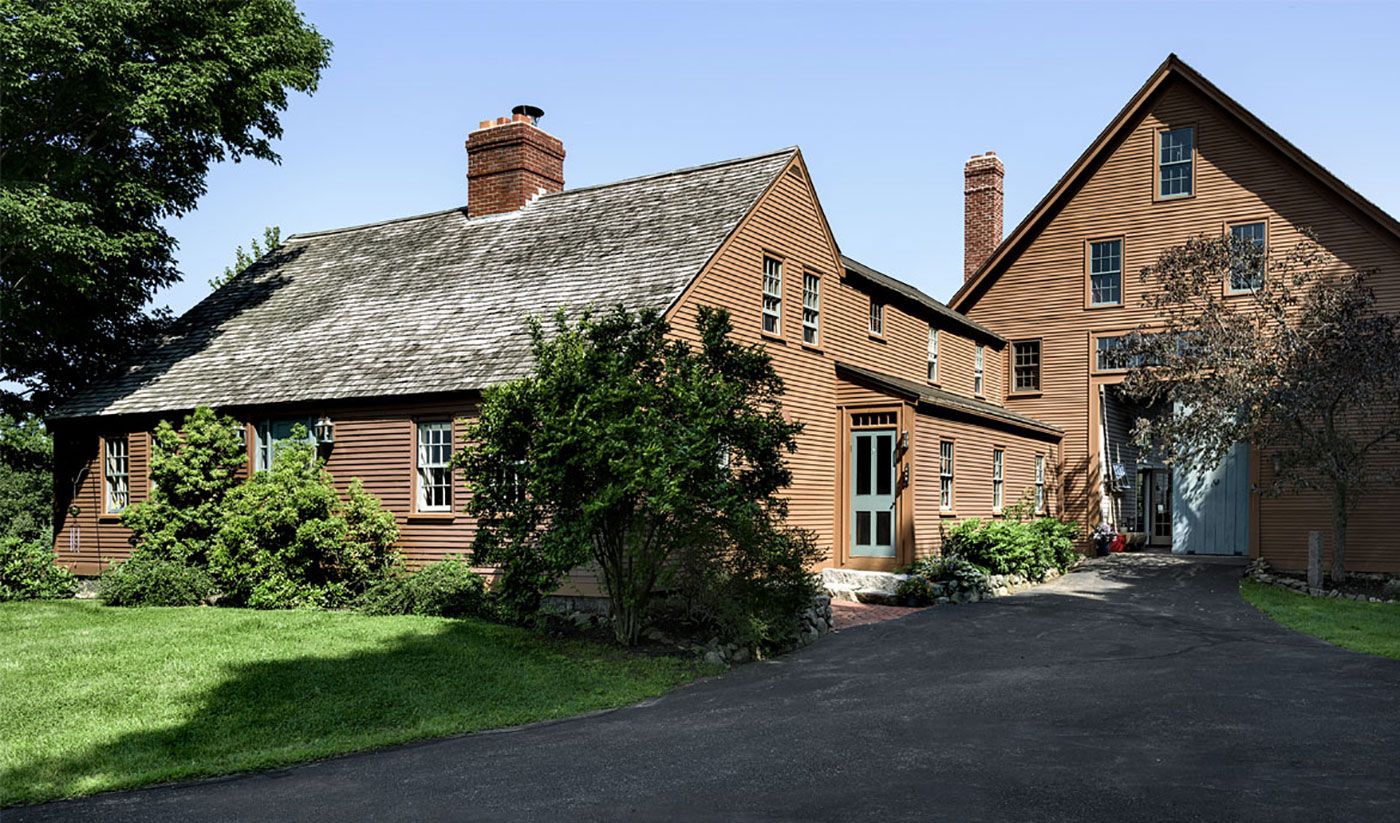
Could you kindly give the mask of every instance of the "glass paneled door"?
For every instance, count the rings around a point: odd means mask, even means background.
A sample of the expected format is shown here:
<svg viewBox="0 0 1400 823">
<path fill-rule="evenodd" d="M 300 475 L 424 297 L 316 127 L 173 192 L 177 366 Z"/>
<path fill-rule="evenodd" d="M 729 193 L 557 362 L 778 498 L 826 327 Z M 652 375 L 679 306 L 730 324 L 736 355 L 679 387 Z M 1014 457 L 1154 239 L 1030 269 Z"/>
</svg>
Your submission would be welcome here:
<svg viewBox="0 0 1400 823">
<path fill-rule="evenodd" d="M 852 431 L 851 499 L 851 557 L 895 558 L 895 469 L 894 465 L 896 429 L 859 429 Z"/>
</svg>

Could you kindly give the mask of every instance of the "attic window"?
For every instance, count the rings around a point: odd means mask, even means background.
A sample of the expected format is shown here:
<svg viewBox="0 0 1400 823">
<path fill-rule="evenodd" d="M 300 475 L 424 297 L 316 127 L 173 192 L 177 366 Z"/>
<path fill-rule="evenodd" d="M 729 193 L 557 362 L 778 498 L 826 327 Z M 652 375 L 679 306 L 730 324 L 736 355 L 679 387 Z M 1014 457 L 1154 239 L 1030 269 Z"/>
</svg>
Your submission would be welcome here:
<svg viewBox="0 0 1400 823">
<path fill-rule="evenodd" d="M 798 167 L 794 165 L 789 168 L 787 172 L 788 175 L 799 181 L 804 179 L 802 172 Z"/>
<path fill-rule="evenodd" d="M 781 335 L 782 275 L 782 262 L 769 257 L 764 257 L 763 262 L 762 328 L 764 332 L 775 335 Z"/>
<path fill-rule="evenodd" d="M 1161 199 L 1189 197 L 1193 194 L 1194 127 L 1185 127 L 1158 132 L 1159 195 Z"/>
<path fill-rule="evenodd" d="M 883 336 L 883 304 L 871 298 L 869 312 L 869 334 L 876 336 Z"/>
</svg>

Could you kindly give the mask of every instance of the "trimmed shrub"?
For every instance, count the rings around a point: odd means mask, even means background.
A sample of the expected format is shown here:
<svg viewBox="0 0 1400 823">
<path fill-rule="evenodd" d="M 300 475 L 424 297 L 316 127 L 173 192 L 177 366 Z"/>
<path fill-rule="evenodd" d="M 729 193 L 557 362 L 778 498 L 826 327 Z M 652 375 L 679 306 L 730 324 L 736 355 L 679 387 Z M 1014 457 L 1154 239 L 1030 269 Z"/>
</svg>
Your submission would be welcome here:
<svg viewBox="0 0 1400 823">
<path fill-rule="evenodd" d="M 449 556 L 442 561 L 426 565 L 414 574 L 386 578 L 372 586 L 357 600 L 357 607 L 366 614 L 383 615 L 404 615 L 408 614 L 447 617 L 484 616 L 488 613 L 484 578 L 475 572 L 465 560 L 458 556 Z"/>
<path fill-rule="evenodd" d="M 1064 570 L 1079 557 L 1074 542 L 1078 534 L 1078 524 L 1062 522 L 1051 518 L 1042 518 L 1032 521 L 997 520 L 986 522 L 973 519 L 962 522 L 946 536 L 943 553 L 961 559 L 993 575 L 1017 574 L 1032 579 L 1041 578 L 1049 568 Z"/>
<path fill-rule="evenodd" d="M 0 537 L 0 601 L 43 599 L 63 599 L 72 597 L 77 589 L 77 583 L 69 569 L 57 565 L 51 539 L 25 540 L 15 536 Z"/>
<path fill-rule="evenodd" d="M 203 569 L 152 554 L 138 553 L 129 560 L 109 568 L 102 576 L 100 594 L 105 604 L 111 606 L 191 606 L 200 605 L 215 592 L 215 584 L 210 575 Z"/>
</svg>

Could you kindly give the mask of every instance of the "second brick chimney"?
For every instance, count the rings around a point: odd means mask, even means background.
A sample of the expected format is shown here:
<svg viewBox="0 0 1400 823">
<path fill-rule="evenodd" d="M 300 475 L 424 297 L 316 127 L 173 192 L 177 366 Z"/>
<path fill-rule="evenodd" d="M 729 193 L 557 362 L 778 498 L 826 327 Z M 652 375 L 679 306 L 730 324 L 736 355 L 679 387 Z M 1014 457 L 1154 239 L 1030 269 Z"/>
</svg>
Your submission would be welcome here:
<svg viewBox="0 0 1400 823">
<path fill-rule="evenodd" d="M 1003 191 L 1004 167 L 993 151 L 974 156 L 965 164 L 965 223 L 964 232 L 965 246 L 964 275 L 965 281 L 970 279 L 1001 242 L 1003 227 Z"/>
<path fill-rule="evenodd" d="M 520 112 L 522 106 L 510 117 L 481 121 L 478 130 L 471 133 L 465 143 L 468 156 L 468 217 L 477 217 L 514 211 L 523 207 L 539 194 L 562 191 L 564 185 L 563 172 L 564 149 L 561 141 L 540 129 L 535 123 L 540 111 L 534 109 L 535 117 Z"/>
</svg>

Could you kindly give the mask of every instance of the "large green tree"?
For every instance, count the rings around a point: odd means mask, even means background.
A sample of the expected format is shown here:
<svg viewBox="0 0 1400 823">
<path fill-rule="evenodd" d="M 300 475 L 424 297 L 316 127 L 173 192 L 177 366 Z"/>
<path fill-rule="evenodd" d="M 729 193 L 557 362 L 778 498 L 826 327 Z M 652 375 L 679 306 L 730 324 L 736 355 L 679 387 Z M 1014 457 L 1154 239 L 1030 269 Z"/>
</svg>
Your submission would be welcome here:
<svg viewBox="0 0 1400 823">
<path fill-rule="evenodd" d="M 1311 236 L 1289 249 L 1271 251 L 1253 242 L 1226 237 L 1194 237 L 1182 246 L 1167 249 L 1141 276 L 1152 287 L 1143 300 L 1154 316 L 1109 356 L 1130 369 L 1124 385 L 1133 396 L 1162 403 L 1170 411 L 1139 422 L 1139 436 L 1163 447 L 1172 461 L 1189 469 L 1213 469 L 1237 442 L 1248 442 L 1267 453 L 1272 467 L 1261 491 L 1268 494 L 1303 491 L 1317 493 L 1330 505 L 1332 518 L 1332 579 L 1345 579 L 1348 518 L 1370 490 L 1395 487 L 1400 473 L 1400 316 L 1379 307 L 1365 275 L 1331 256 Z"/>
<path fill-rule="evenodd" d="M 205 189 L 210 164 L 228 158 L 279 161 L 271 143 L 283 133 L 278 114 L 287 108 L 289 91 L 314 92 L 331 47 L 287 0 L 0 0 L 0 284 L 0 381 L 0 406 L 43 412 L 65 394 L 116 363 L 168 320 L 168 312 L 147 307 L 156 291 L 180 279 L 171 256 L 175 243 L 161 222 L 192 210 Z"/>
<path fill-rule="evenodd" d="M 810 541 L 784 527 L 785 505 L 779 493 L 792 479 L 785 455 L 793 450 L 801 425 L 785 421 L 779 405 L 784 386 L 763 349 L 733 343 L 728 313 L 703 309 L 698 318 L 699 346 L 671 338 L 667 322 L 654 312 L 634 314 L 619 309 L 569 323 L 559 314 L 552 328 L 532 322 L 534 371 L 524 378 L 489 390 L 455 460 L 473 493 L 468 508 L 481 522 L 474 548 L 478 562 L 500 569 L 494 593 L 519 616 L 527 615 L 575 568 L 589 564 L 598 571 L 612 605 L 615 633 L 622 643 L 635 643 L 652 594 L 691 583 L 697 589 L 718 579 L 722 587 L 740 579 L 758 607 L 778 599 L 806 607 Z"/>
</svg>

